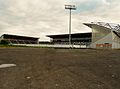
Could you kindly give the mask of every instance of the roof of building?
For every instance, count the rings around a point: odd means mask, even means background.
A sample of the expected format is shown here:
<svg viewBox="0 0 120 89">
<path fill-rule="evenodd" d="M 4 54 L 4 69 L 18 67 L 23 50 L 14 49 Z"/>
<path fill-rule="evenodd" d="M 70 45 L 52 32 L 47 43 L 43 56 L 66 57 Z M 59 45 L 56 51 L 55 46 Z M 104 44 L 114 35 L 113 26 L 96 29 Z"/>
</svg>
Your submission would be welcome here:
<svg viewBox="0 0 120 89">
<path fill-rule="evenodd" d="M 40 38 L 35 37 L 23 36 L 16 35 L 6 34 L 1 35 L 4 36 L 6 38 L 22 38 L 20 39 L 24 38 L 29 39 L 34 39 L 38 40 Z"/>
<path fill-rule="evenodd" d="M 99 22 L 93 22 L 89 23 L 83 23 L 83 24 L 88 26 L 88 27 L 92 28 L 92 25 L 96 25 L 105 27 L 111 29 L 112 31 L 116 31 L 116 32 L 120 33 L 120 25 L 118 24 L 111 23 Z"/>
<path fill-rule="evenodd" d="M 90 37 L 91 38 L 92 37 L 92 33 L 90 32 L 86 33 L 73 33 L 72 32 L 71 37 L 77 38 L 82 37 Z M 59 34 L 57 35 L 46 35 L 47 37 L 54 38 L 68 38 L 69 36 L 69 34 Z"/>
<path fill-rule="evenodd" d="M 111 23 L 99 22 L 93 22 L 89 23 L 82 23 L 85 25 L 91 28 L 92 28 L 93 25 L 96 25 L 104 27 L 109 29 L 113 31 L 116 35 L 120 37 L 120 25 L 118 24 Z"/>
</svg>

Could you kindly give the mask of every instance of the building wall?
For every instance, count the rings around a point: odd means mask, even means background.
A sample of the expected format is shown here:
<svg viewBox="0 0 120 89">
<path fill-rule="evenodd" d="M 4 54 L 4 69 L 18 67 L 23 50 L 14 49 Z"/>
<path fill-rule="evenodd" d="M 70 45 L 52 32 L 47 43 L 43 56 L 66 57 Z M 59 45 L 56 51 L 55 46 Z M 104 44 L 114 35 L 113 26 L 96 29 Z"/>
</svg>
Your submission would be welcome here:
<svg viewBox="0 0 120 89">
<path fill-rule="evenodd" d="M 112 35 L 111 30 L 102 26 L 94 25 L 92 25 L 92 41 L 91 48 L 105 49 L 111 49 L 112 47 Z"/>
<path fill-rule="evenodd" d="M 112 48 L 114 49 L 116 49 L 120 48 L 120 39 L 116 34 L 112 32 L 112 39 L 113 43 Z"/>
</svg>

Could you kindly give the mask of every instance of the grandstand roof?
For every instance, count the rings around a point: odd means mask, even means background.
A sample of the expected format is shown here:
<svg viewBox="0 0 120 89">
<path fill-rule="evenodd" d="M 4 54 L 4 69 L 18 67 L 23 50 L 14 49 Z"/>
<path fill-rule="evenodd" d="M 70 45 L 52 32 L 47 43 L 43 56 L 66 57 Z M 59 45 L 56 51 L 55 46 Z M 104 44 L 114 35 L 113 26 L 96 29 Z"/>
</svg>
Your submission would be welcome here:
<svg viewBox="0 0 120 89">
<path fill-rule="evenodd" d="M 82 23 L 85 25 L 91 28 L 92 28 L 92 25 L 96 25 L 104 27 L 109 29 L 113 31 L 116 35 L 120 37 L 120 25 L 118 24 L 111 23 L 99 22 L 93 22 L 89 23 Z"/>
<path fill-rule="evenodd" d="M 87 27 L 92 27 L 92 25 L 96 25 L 105 27 L 118 32 L 120 33 L 120 25 L 118 24 L 111 23 L 99 22 L 92 22 L 90 23 L 84 23 L 82 24 L 89 26 Z"/>
<path fill-rule="evenodd" d="M 78 37 L 82 38 L 89 37 L 91 38 L 92 37 L 92 33 L 90 32 L 88 33 L 73 33 L 72 32 L 71 37 L 76 38 L 77 37 L 78 39 Z M 54 38 L 68 38 L 69 36 L 69 34 L 59 34 L 57 35 L 46 35 L 47 37 Z"/>
<path fill-rule="evenodd" d="M 18 38 L 24 39 L 24 38 L 28 39 L 32 39 L 37 40 L 40 38 L 34 37 L 22 36 L 16 35 L 6 34 L 1 35 L 5 38 L 6 38 L 10 39 L 8 38 L 16 39 L 20 39 Z"/>
</svg>

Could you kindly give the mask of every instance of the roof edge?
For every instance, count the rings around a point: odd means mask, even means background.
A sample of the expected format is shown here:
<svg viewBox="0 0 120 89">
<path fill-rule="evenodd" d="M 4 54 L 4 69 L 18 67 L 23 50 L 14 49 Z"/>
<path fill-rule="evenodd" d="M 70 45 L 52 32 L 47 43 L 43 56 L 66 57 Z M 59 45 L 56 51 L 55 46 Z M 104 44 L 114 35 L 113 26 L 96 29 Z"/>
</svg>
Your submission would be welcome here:
<svg viewBox="0 0 120 89">
<path fill-rule="evenodd" d="M 8 34 L 4 34 L 0 36 L 2 36 L 6 35 L 13 36 L 24 37 L 37 39 L 41 39 L 37 37 L 25 36 L 16 35 Z"/>
</svg>

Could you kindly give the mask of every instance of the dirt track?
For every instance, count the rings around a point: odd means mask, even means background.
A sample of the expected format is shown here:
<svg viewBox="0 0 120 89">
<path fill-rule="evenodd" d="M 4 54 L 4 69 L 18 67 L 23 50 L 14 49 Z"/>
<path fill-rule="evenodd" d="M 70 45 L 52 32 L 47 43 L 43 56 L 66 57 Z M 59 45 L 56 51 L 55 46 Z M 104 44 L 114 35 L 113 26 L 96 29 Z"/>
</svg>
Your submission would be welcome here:
<svg viewBox="0 0 120 89">
<path fill-rule="evenodd" d="M 7 63 L 13 63 L 17 65 L 16 67 L 4 68 L 0 69 L 0 89 L 120 89 L 120 50 L 101 50 L 81 49 L 62 49 L 42 48 L 0 48 L 0 64 Z"/>
</svg>

